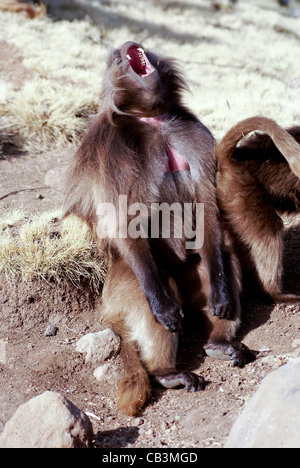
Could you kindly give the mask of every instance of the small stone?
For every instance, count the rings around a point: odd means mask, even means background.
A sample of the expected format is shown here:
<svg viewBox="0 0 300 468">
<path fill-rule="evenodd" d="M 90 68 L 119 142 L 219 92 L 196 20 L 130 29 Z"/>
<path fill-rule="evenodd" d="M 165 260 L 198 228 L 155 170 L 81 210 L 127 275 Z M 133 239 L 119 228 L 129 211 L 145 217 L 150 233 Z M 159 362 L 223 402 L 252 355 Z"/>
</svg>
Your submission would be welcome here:
<svg viewBox="0 0 300 468">
<path fill-rule="evenodd" d="M 49 324 L 46 329 L 44 333 L 45 336 L 54 336 L 56 335 L 58 331 L 58 327 L 55 326 L 51 324 Z"/>
<path fill-rule="evenodd" d="M 144 424 L 144 420 L 142 418 L 138 417 L 136 419 L 135 417 L 132 421 L 132 425 L 136 426 L 140 426 Z"/>
<path fill-rule="evenodd" d="M 86 354 L 85 358 L 85 362 L 102 363 L 118 353 L 120 349 L 120 339 L 111 329 L 107 329 L 94 333 L 89 333 L 81 338 L 76 345 L 76 351 Z"/>
<path fill-rule="evenodd" d="M 168 428 L 168 423 L 167 425 L 166 421 L 163 420 L 160 426 L 161 431 L 163 431 L 163 432 L 167 430 Z"/>
<path fill-rule="evenodd" d="M 94 372 L 93 373 L 94 377 L 99 381 L 101 381 L 104 376 L 108 373 L 111 367 L 109 363 L 104 363 L 104 364 L 96 368 Z"/>
</svg>

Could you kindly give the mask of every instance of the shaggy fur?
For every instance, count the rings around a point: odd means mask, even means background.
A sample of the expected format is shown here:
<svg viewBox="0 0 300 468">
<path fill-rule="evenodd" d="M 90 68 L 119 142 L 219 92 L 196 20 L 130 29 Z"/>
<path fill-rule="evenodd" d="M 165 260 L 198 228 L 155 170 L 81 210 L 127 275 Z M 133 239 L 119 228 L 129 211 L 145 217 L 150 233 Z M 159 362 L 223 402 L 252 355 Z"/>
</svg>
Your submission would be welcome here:
<svg viewBox="0 0 300 468">
<path fill-rule="evenodd" d="M 216 163 L 214 153 L 214 140 L 210 132 L 181 102 L 181 95 L 186 85 L 173 60 L 162 58 L 143 50 L 137 43 L 127 42 L 109 56 L 103 87 L 104 91 L 102 108 L 84 139 L 74 159 L 67 184 L 68 196 L 66 215 L 74 213 L 88 223 L 100 248 L 106 252 L 109 259 L 108 274 L 103 293 L 103 312 L 113 328 L 117 327 L 126 348 L 125 365 L 128 375 L 120 388 L 119 405 L 132 415 L 143 406 L 149 395 L 149 387 L 143 369 L 166 387 L 183 385 L 192 392 L 204 387 L 203 379 L 189 372 L 176 370 L 177 341 L 183 313 L 192 309 L 197 313 L 207 305 L 211 336 L 207 347 L 209 355 L 227 358 L 232 357 L 237 364 L 243 365 L 246 359 L 243 347 L 232 343 L 240 317 L 239 288 L 231 258 L 225 253 L 218 215 L 215 187 Z M 194 230 L 196 221 L 196 203 L 203 203 L 205 208 L 204 231 L 204 244 L 187 250 L 188 235 L 175 236 L 175 223 L 166 239 L 160 230 L 158 238 L 147 236 L 152 220 L 149 215 L 153 203 L 178 204 L 182 209 L 185 203 L 195 208 L 192 217 Z M 132 215 L 119 205 L 120 196 L 127 196 L 128 207 L 140 202 L 147 208 L 146 213 L 141 213 L 141 237 L 135 238 L 125 235 L 106 235 L 113 225 L 118 234 L 124 227 L 120 222 L 125 216 L 125 230 L 133 220 Z M 109 203 L 116 208 L 116 220 L 109 217 L 96 218 L 103 203 Z M 190 284 L 196 285 L 191 291 Z M 190 283 L 185 282 L 189 275 Z"/>
<path fill-rule="evenodd" d="M 281 288 L 283 241 L 283 222 L 280 215 L 284 213 L 300 213 L 300 145 L 300 127 L 295 127 L 286 131 L 275 122 L 269 119 L 261 117 L 253 117 L 239 123 L 228 132 L 217 147 L 216 153 L 218 161 L 219 173 L 217 185 L 219 204 L 223 213 L 224 227 L 228 234 L 231 243 L 243 267 L 245 286 L 249 286 L 254 281 L 261 289 L 275 300 L 298 300 L 292 295 L 282 295 Z M 265 134 L 256 133 L 237 147 L 238 142 L 246 135 L 257 129 Z"/>
</svg>

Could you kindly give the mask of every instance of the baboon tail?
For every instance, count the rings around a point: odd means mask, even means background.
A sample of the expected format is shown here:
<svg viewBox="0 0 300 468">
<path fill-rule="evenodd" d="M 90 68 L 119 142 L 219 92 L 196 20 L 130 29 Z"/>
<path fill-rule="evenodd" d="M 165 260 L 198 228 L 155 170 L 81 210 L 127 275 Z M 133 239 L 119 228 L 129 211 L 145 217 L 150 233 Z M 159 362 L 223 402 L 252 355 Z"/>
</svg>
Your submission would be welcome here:
<svg viewBox="0 0 300 468">
<path fill-rule="evenodd" d="M 117 327 L 113 327 L 114 331 L 120 335 L 122 339 L 121 357 L 126 375 L 124 379 L 120 382 L 118 390 L 118 404 L 119 410 L 128 415 L 133 416 L 137 415 L 147 402 L 151 395 L 151 385 L 149 376 L 142 363 L 139 357 L 138 352 L 133 342 L 126 339 L 126 335 L 120 329 L 119 323 Z"/>
<path fill-rule="evenodd" d="M 120 382 L 118 392 L 118 404 L 119 410 L 126 414 L 130 416 L 136 416 L 139 412 L 144 406 L 149 399 L 151 395 L 151 388 L 150 381 L 148 375 L 145 371 L 137 371 L 137 372 L 128 374 L 124 379 Z"/>
<path fill-rule="evenodd" d="M 278 149 L 285 158 L 294 174 L 300 178 L 300 146 L 294 138 L 284 129 L 273 120 L 264 117 L 256 116 L 243 120 L 233 127 L 232 127 L 217 146 L 216 151 L 216 156 L 218 161 L 218 165 L 220 172 L 229 163 L 239 141 L 249 133 L 255 131 L 260 131 L 267 134 L 271 138 Z"/>
</svg>

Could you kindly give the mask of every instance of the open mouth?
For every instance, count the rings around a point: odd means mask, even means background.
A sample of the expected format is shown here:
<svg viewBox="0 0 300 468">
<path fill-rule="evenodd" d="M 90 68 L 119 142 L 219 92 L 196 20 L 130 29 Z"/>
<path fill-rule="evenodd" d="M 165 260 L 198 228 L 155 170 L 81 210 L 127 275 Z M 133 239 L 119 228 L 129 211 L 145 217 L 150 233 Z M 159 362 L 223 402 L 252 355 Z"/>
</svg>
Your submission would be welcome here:
<svg viewBox="0 0 300 468">
<path fill-rule="evenodd" d="M 133 46 L 128 49 L 127 54 L 126 56 L 132 68 L 135 73 L 142 77 L 150 75 L 154 70 L 154 68 L 149 61 L 144 51 L 141 47 L 140 47 Z"/>
</svg>

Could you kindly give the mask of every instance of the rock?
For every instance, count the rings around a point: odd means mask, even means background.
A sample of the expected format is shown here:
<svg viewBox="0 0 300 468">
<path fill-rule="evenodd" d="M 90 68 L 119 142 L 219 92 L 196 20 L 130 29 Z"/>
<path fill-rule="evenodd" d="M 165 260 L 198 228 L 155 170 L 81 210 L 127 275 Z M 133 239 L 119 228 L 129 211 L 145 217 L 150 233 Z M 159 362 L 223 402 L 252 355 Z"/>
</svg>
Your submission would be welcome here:
<svg viewBox="0 0 300 468">
<path fill-rule="evenodd" d="M 0 438 L 0 448 L 86 448 L 91 445 L 93 438 L 93 431 L 91 423 L 87 415 L 68 400 L 58 393 L 47 391 L 42 394 L 33 398 L 19 407 L 15 413 L 5 426 Z"/>
<path fill-rule="evenodd" d="M 46 329 L 44 333 L 45 336 L 54 336 L 56 335 L 58 331 L 58 327 L 55 326 L 51 324 L 49 324 Z"/>
<path fill-rule="evenodd" d="M 93 376 L 99 381 L 110 381 L 113 379 L 118 379 L 120 375 L 120 373 L 115 363 L 111 362 L 106 362 L 94 369 Z"/>
<path fill-rule="evenodd" d="M 300 448 L 300 358 L 289 360 L 288 363 L 267 375 L 262 382 L 260 386 L 231 429 L 225 448 Z"/>
<path fill-rule="evenodd" d="M 107 375 L 110 371 L 111 367 L 109 363 L 105 363 L 100 366 L 99 366 L 94 370 L 93 374 L 95 378 L 99 381 L 101 381 L 105 375 Z"/>
<path fill-rule="evenodd" d="M 87 362 L 98 363 L 102 363 L 106 360 L 110 358 L 118 353 L 120 349 L 120 339 L 111 329 L 107 329 L 102 331 L 94 333 L 89 333 L 81 338 L 76 345 L 76 351 L 82 353 L 86 353 L 85 360 Z"/>
</svg>

